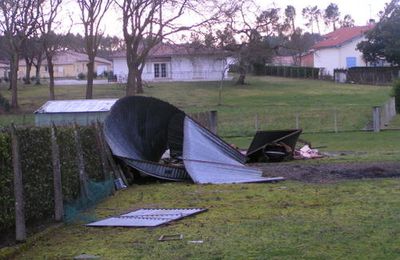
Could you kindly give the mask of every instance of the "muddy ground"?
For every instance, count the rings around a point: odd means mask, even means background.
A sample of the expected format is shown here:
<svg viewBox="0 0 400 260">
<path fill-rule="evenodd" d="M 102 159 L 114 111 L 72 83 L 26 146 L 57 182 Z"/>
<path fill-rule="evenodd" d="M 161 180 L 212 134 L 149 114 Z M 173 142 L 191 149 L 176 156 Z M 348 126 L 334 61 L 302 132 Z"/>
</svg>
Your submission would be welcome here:
<svg viewBox="0 0 400 260">
<path fill-rule="evenodd" d="M 289 180 L 293 180 L 312 183 L 326 183 L 335 182 L 343 180 L 347 180 L 369 178 L 389 178 L 400 177 L 400 162 L 385 162 L 373 163 L 369 162 L 347 163 L 311 163 L 289 162 L 287 163 L 265 163 L 253 164 L 251 165 L 263 170 L 263 175 L 268 177 L 277 176 L 281 176 Z"/>
</svg>

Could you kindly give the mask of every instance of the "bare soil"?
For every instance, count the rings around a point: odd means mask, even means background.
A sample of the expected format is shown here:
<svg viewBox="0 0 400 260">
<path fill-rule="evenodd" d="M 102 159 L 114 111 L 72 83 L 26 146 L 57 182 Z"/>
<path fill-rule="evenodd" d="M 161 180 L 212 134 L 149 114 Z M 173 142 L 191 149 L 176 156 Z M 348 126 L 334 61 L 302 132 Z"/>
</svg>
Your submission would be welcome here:
<svg viewBox="0 0 400 260">
<path fill-rule="evenodd" d="M 337 182 L 343 180 L 349 180 L 369 178 L 391 178 L 400 177 L 400 162 L 369 162 L 347 163 L 312 163 L 290 162 L 285 163 L 261 163 L 253 164 L 251 165 L 263 170 L 263 175 L 268 177 L 279 176 L 286 178 L 288 180 L 293 180 L 310 183 L 326 183 Z"/>
</svg>

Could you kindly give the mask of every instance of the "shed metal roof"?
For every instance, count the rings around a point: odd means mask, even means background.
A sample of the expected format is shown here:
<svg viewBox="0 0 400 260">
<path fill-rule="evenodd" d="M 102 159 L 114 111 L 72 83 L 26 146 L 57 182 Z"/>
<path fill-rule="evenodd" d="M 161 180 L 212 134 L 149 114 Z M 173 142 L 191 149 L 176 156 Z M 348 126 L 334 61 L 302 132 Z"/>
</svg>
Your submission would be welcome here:
<svg viewBox="0 0 400 260">
<path fill-rule="evenodd" d="M 117 100 L 118 99 L 87 99 L 89 100 L 83 99 L 85 100 L 63 100 L 47 101 L 44 105 L 34 112 L 35 114 L 56 113 L 72 113 L 93 112 L 108 112 Z"/>
</svg>

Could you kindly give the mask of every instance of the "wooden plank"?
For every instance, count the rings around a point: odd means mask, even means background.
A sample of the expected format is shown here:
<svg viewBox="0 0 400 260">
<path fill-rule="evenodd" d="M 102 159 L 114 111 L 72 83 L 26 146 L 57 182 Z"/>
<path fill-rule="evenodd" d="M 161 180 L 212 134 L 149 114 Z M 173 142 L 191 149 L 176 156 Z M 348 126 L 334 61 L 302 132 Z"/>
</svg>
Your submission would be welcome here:
<svg viewBox="0 0 400 260">
<path fill-rule="evenodd" d="M 23 179 L 21 167 L 20 155 L 19 142 L 17 132 L 14 124 L 12 124 L 11 129 L 12 153 L 12 158 L 14 178 L 14 186 L 15 208 L 15 218 L 16 230 L 15 228 L 16 236 L 16 242 L 24 242 L 27 238 L 25 218 L 25 204 L 23 192 Z"/>
<path fill-rule="evenodd" d="M 88 197 L 87 176 L 85 170 L 85 165 L 84 160 L 82 147 L 80 137 L 77 129 L 77 125 L 75 123 L 73 126 L 75 143 L 76 149 L 76 161 L 78 168 L 79 173 L 80 189 L 80 193 L 84 198 L 88 198 Z"/>
<path fill-rule="evenodd" d="M 53 175 L 54 195 L 54 199 L 55 221 L 63 221 L 64 216 L 63 201 L 62 185 L 62 181 L 60 161 L 60 157 L 59 146 L 57 140 L 57 130 L 53 122 L 51 128 L 51 151 L 52 157 Z"/>
<path fill-rule="evenodd" d="M 96 136 L 97 138 L 97 142 L 99 150 L 102 167 L 105 181 L 106 180 L 113 180 L 113 171 L 110 163 L 109 163 L 105 149 L 108 148 L 105 142 L 104 137 L 103 131 L 101 125 L 99 121 L 97 121 L 95 125 Z M 114 185 L 112 185 L 112 193 L 114 193 L 115 189 Z"/>
</svg>

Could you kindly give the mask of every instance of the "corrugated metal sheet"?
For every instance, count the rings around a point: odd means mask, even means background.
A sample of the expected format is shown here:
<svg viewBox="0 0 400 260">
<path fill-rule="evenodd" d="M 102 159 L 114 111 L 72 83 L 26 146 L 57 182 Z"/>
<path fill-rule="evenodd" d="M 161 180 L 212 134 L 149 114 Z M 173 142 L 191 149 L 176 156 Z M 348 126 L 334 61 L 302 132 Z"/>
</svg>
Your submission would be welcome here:
<svg viewBox="0 0 400 260">
<path fill-rule="evenodd" d="M 36 114 L 55 113 L 73 113 L 96 112 L 108 112 L 117 100 L 117 99 L 87 99 L 83 100 L 62 100 L 48 101 L 41 107 L 35 111 Z"/>
<path fill-rule="evenodd" d="M 184 119 L 184 131 L 183 158 L 186 169 L 192 179 L 196 183 L 205 184 L 209 183 L 216 184 L 243 183 L 256 182 L 266 182 L 284 180 L 280 177 L 276 178 L 270 178 L 262 177 L 262 171 L 258 169 L 253 168 L 243 165 L 243 159 L 238 152 L 220 139 L 188 117 Z"/>
<path fill-rule="evenodd" d="M 171 221 L 176 220 L 192 215 L 200 213 L 206 211 L 206 209 L 200 208 L 184 208 L 182 209 L 142 209 L 118 216 L 119 217 L 113 217 L 87 224 L 87 226 L 96 227 L 107 226 L 130 227 L 152 227 L 167 223 Z"/>
</svg>

